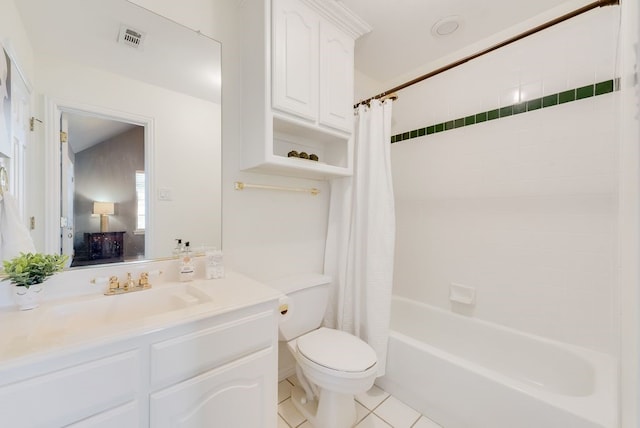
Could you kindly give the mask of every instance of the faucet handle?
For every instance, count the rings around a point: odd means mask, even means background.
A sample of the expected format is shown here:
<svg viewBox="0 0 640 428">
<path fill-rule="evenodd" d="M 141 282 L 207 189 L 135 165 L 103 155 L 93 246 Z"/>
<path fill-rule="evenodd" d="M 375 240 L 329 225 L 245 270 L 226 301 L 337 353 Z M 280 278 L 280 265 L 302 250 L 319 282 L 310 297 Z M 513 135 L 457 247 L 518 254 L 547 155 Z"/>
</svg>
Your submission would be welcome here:
<svg viewBox="0 0 640 428">
<path fill-rule="evenodd" d="M 148 281 L 149 273 L 147 272 L 142 272 L 140 275 L 138 282 L 138 285 L 143 288 L 150 288 L 151 286 Z"/>
<path fill-rule="evenodd" d="M 111 276 L 109 279 L 109 287 L 108 292 L 112 294 L 115 293 L 116 290 L 120 288 L 120 285 L 117 276 Z"/>
</svg>

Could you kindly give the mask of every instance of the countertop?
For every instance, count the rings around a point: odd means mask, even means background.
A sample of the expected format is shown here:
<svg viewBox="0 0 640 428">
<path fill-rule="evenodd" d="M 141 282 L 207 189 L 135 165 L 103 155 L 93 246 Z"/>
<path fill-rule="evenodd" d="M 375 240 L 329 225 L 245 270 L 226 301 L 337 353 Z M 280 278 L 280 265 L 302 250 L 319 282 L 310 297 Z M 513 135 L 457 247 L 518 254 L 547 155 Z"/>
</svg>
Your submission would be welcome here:
<svg viewBox="0 0 640 428">
<path fill-rule="evenodd" d="M 126 322 L 110 321 L 100 325 L 78 322 L 69 327 L 69 317 L 64 314 L 71 308 L 87 306 L 99 301 L 99 304 L 112 301 L 98 299 L 112 299 L 127 298 L 128 294 L 117 296 L 105 296 L 101 293 L 97 294 L 68 297 L 44 302 L 36 309 L 20 311 L 15 308 L 4 308 L 0 310 L 0 371 L 16 366 L 94 346 L 147 334 L 197 320 L 222 314 L 279 299 L 282 295 L 279 291 L 238 273 L 227 272 L 225 278 L 209 280 L 201 279 L 183 283 L 167 282 L 152 285 L 152 290 L 160 291 L 164 288 L 175 287 L 185 284 L 197 290 L 199 294 L 208 298 L 205 302 L 199 304 L 148 316 L 128 316 Z M 146 296 L 152 297 L 148 290 L 131 293 L 142 305 Z"/>
</svg>

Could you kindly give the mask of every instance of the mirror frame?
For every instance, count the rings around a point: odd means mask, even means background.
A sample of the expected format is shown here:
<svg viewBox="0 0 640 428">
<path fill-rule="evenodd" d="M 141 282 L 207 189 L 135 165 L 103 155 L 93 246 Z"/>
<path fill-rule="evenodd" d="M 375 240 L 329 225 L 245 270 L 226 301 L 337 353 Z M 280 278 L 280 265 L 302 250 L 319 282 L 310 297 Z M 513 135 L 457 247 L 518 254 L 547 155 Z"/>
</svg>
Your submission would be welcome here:
<svg viewBox="0 0 640 428">
<path fill-rule="evenodd" d="M 147 220 L 153 217 L 155 200 L 150 196 L 155 194 L 155 178 L 153 162 L 154 133 L 155 125 L 153 118 L 116 110 L 53 98 L 44 95 L 44 172 L 45 176 L 44 233 L 44 252 L 60 254 L 61 250 L 60 216 L 61 210 L 61 180 L 60 173 L 61 155 L 59 146 L 60 126 L 60 114 L 64 112 L 101 117 L 144 127 L 145 172 L 147 176 L 145 183 L 146 205 Z M 153 259 L 152 253 L 153 243 L 153 222 L 148 220 L 145 229 L 145 260 Z"/>
</svg>

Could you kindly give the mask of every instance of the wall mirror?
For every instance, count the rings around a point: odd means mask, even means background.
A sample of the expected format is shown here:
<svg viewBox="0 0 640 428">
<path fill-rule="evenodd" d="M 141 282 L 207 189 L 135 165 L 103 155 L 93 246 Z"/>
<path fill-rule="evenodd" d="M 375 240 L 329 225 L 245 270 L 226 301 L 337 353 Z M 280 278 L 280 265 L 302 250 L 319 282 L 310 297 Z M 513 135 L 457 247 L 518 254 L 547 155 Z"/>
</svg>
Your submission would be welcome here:
<svg viewBox="0 0 640 428">
<path fill-rule="evenodd" d="M 32 233 L 38 251 L 74 254 L 71 266 L 171 257 L 176 238 L 191 242 L 192 248 L 221 247 L 221 90 L 220 43 L 125 0 L 20 0 L 16 2 L 33 48 L 36 68 L 33 115 L 41 119 L 27 161 L 28 186 L 27 215 L 35 218 L 36 226 Z M 69 140 L 61 144 L 61 134 Z"/>
</svg>

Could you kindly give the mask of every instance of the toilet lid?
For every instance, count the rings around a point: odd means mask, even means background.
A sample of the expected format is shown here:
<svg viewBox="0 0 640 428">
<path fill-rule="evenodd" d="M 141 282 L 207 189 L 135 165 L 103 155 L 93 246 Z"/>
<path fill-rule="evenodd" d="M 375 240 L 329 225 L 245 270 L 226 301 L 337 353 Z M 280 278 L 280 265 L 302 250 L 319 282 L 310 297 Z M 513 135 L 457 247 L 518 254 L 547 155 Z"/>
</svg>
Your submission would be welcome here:
<svg viewBox="0 0 640 428">
<path fill-rule="evenodd" d="M 342 331 L 325 328 L 322 328 L 308 333 L 297 339 L 297 346 L 298 352 L 308 359 L 315 363 L 333 370 L 347 372 L 363 372 L 377 363 L 377 357 L 375 351 L 366 343 L 360 339 L 352 335 Z"/>
</svg>

